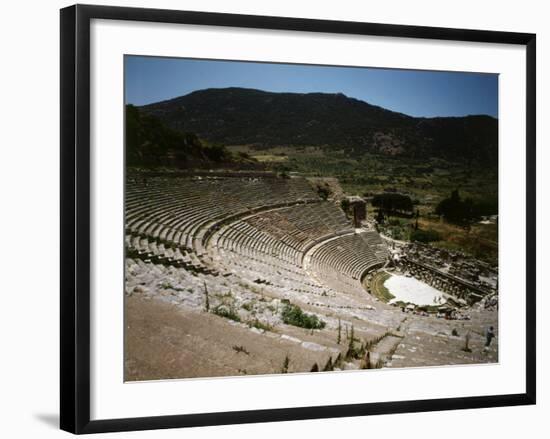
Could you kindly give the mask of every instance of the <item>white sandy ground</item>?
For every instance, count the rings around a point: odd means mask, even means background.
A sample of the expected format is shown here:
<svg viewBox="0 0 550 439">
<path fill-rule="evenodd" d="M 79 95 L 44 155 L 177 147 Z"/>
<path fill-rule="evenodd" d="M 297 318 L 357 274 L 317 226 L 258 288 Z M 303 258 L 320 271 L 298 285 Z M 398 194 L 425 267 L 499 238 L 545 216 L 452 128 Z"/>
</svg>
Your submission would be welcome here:
<svg viewBox="0 0 550 439">
<path fill-rule="evenodd" d="M 437 305 L 445 302 L 445 298 L 444 293 L 412 277 L 408 277 L 397 275 L 393 275 L 385 281 L 384 285 L 395 298 L 390 300 L 390 304 L 397 301 L 409 302 L 418 305 Z"/>
</svg>

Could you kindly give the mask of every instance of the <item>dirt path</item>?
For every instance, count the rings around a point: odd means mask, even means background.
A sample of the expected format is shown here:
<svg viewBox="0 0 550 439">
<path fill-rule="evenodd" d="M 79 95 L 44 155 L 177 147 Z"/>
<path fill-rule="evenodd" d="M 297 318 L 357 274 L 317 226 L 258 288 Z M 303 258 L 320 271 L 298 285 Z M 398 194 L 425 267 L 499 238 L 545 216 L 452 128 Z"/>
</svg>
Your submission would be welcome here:
<svg viewBox="0 0 550 439">
<path fill-rule="evenodd" d="M 125 304 L 126 337 L 125 342 L 126 357 L 125 366 L 125 381 L 179 378 L 281 373 L 286 355 L 289 359 L 288 372 L 309 372 L 316 361 L 321 368 L 325 364 L 330 356 L 336 357 L 332 351 L 320 349 L 319 345 L 293 337 L 282 337 L 278 334 L 267 332 L 260 334 L 255 330 L 237 325 L 228 319 L 204 312 L 186 309 L 158 301 L 139 297 L 127 297 Z"/>
</svg>

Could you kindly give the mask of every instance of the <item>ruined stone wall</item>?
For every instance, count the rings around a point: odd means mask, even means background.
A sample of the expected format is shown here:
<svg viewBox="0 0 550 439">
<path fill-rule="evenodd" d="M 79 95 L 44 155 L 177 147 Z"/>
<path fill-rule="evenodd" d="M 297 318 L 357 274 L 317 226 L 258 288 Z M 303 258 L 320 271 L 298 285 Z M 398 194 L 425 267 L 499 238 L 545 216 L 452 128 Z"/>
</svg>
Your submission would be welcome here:
<svg viewBox="0 0 550 439">
<path fill-rule="evenodd" d="M 361 223 L 366 219 L 366 205 L 365 201 L 361 200 L 355 200 L 350 203 L 350 209 L 355 227 L 357 228 L 361 227 Z"/>
<path fill-rule="evenodd" d="M 416 278 L 437 289 L 460 299 L 464 300 L 470 305 L 477 302 L 490 293 L 490 291 L 484 289 L 436 269 L 425 264 L 413 261 L 406 257 L 401 259 L 400 263 L 402 270 L 407 271 Z"/>
</svg>

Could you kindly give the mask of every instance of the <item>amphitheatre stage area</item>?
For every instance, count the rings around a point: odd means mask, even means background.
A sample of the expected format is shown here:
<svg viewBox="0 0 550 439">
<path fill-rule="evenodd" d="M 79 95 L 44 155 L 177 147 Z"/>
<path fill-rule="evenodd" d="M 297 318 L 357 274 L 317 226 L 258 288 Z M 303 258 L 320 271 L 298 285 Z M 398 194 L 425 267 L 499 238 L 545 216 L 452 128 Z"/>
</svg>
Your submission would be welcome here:
<svg viewBox="0 0 550 439">
<path fill-rule="evenodd" d="M 498 75 L 462 72 L 453 73 L 373 68 L 152 57 L 125 55 L 124 167 L 124 291 L 124 381 L 137 381 L 299 373 L 380 373 L 379 369 L 469 365 L 499 362 Z"/>
</svg>

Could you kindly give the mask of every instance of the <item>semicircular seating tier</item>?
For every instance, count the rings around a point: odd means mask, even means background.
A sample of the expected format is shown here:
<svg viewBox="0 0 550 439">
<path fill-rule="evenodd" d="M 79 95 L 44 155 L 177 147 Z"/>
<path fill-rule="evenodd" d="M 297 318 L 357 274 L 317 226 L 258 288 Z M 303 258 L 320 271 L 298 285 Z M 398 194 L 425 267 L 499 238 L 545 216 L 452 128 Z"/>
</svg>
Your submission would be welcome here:
<svg viewBox="0 0 550 439">
<path fill-rule="evenodd" d="M 381 266 L 385 263 L 387 253 L 383 249 L 383 244 L 378 234 L 372 231 L 353 232 L 331 238 L 314 246 L 305 257 L 304 265 L 311 273 L 325 284 L 335 289 L 340 289 L 353 286 L 361 282 L 367 273 Z"/>
<path fill-rule="evenodd" d="M 361 280 L 365 272 L 381 265 L 385 259 L 386 253 L 376 232 L 356 233 L 340 208 L 332 202 L 321 200 L 304 178 L 215 177 L 164 176 L 130 176 L 127 181 L 125 206 L 126 220 L 126 249 L 134 256 L 211 273 L 233 273 L 246 280 L 272 285 L 295 293 L 325 295 L 335 294 L 334 290 L 362 294 Z"/>
</svg>

